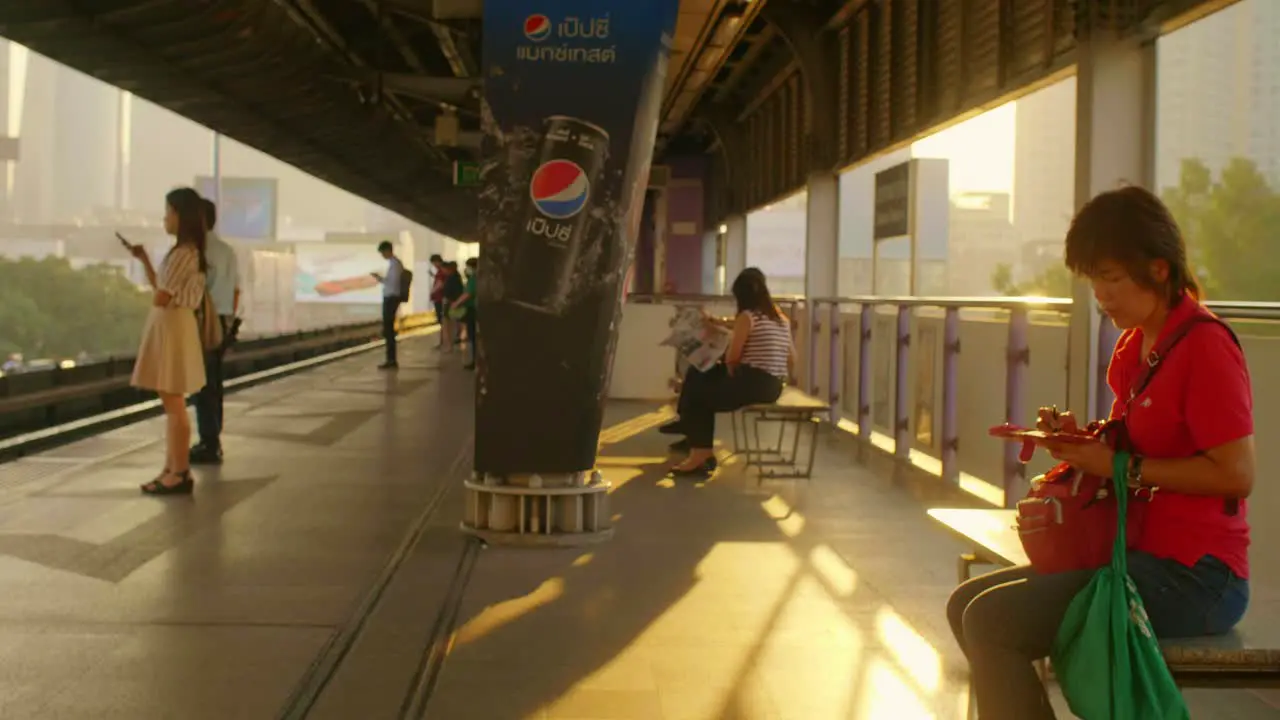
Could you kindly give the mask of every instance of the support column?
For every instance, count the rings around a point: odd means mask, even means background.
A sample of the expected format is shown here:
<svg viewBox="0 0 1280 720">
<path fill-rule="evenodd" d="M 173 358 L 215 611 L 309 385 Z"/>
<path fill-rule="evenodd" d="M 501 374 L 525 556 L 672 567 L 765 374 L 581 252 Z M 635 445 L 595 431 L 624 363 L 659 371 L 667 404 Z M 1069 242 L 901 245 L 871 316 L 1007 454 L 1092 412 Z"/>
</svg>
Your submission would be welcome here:
<svg viewBox="0 0 1280 720">
<path fill-rule="evenodd" d="M 1078 50 L 1076 129 L 1075 201 L 1077 210 L 1096 194 L 1130 183 L 1149 187 L 1154 181 L 1155 104 L 1155 46 L 1135 40 L 1096 36 L 1082 42 Z M 1069 325 L 1068 406 L 1084 419 L 1098 417 L 1109 409 L 1099 406 L 1099 388 L 1105 384 L 1105 376 L 1099 372 L 1099 357 L 1108 356 L 1111 349 L 1098 346 L 1101 321 L 1088 280 L 1078 278 L 1073 285 L 1073 308 Z"/>
<path fill-rule="evenodd" d="M 824 297 L 834 297 L 838 295 L 839 240 L 838 235 L 839 205 L 838 178 L 834 173 L 822 171 L 811 174 L 808 179 L 807 192 L 806 227 L 806 294 L 807 298 Z"/>
<path fill-rule="evenodd" d="M 607 484 L 594 469 L 627 264 L 633 252 L 647 186 L 678 0 L 562 0 L 551 12 L 530 0 L 485 0 L 484 73 L 485 187 L 480 195 L 478 302 L 479 332 L 474 477 L 466 483 L 468 503 L 462 529 L 491 543 L 562 545 L 603 540 L 612 534 Z"/>
<path fill-rule="evenodd" d="M 747 223 L 745 215 L 740 214 L 729 217 L 726 222 L 725 245 L 725 282 L 726 292 L 738 274 L 747 267 Z"/>
</svg>

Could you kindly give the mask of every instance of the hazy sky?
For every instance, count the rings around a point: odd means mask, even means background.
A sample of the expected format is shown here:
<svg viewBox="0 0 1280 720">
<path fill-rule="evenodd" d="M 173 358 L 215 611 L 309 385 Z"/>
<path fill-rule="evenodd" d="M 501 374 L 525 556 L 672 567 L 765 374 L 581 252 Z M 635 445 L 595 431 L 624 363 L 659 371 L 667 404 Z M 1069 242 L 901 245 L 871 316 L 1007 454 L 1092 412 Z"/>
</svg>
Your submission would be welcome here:
<svg viewBox="0 0 1280 720">
<path fill-rule="evenodd" d="M 1016 115 L 1016 102 L 1011 102 L 916 142 L 912 147 L 914 157 L 945 158 L 949 160 L 950 188 L 952 194 L 974 192 L 1013 192 Z"/>
</svg>

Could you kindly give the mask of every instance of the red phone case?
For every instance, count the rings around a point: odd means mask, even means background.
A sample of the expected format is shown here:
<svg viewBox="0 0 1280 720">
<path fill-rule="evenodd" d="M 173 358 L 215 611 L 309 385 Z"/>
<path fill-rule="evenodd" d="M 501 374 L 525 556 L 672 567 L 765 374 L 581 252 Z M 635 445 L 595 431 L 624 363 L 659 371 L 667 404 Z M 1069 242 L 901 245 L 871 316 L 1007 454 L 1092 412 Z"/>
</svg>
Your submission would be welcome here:
<svg viewBox="0 0 1280 720">
<path fill-rule="evenodd" d="M 988 432 L 991 436 L 1011 441 L 1022 441 L 1022 447 L 1018 457 L 1022 463 L 1030 462 L 1036 447 L 1036 440 L 1050 440 L 1081 443 L 1095 441 L 1093 437 L 1088 435 L 1069 433 L 1049 433 L 1034 429 L 1025 428 L 1006 423 L 990 428 Z"/>
</svg>

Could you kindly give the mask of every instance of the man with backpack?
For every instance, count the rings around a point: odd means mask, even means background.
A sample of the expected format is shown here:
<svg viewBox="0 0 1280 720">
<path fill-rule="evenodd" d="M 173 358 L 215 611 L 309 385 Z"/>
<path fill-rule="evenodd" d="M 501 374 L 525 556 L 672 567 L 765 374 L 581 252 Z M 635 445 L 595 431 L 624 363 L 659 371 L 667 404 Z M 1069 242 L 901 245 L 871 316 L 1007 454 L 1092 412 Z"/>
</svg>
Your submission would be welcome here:
<svg viewBox="0 0 1280 720">
<path fill-rule="evenodd" d="M 386 341 L 386 360 L 378 369 L 390 370 L 398 368 L 396 337 L 396 320 L 399 306 L 407 300 L 412 279 L 412 273 L 404 268 L 402 261 L 395 255 L 392 243 L 384 240 L 378 247 L 378 251 L 388 263 L 388 268 L 385 276 L 376 273 L 372 274 L 383 286 L 382 322 L 383 334 Z"/>
</svg>

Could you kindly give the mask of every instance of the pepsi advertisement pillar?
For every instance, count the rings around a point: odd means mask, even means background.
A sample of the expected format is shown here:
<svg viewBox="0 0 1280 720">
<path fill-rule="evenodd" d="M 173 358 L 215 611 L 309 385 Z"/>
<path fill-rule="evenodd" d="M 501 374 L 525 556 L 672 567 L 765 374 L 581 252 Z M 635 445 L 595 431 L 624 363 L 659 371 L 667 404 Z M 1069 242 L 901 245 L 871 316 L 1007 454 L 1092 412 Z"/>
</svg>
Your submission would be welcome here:
<svg viewBox="0 0 1280 720">
<path fill-rule="evenodd" d="M 485 156 L 481 196 L 478 282 L 480 354 L 477 381 L 475 471 L 488 477 L 581 475 L 594 467 L 616 337 L 623 283 L 633 252 L 649 174 L 678 0 L 485 0 L 483 48 Z"/>
</svg>

